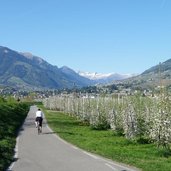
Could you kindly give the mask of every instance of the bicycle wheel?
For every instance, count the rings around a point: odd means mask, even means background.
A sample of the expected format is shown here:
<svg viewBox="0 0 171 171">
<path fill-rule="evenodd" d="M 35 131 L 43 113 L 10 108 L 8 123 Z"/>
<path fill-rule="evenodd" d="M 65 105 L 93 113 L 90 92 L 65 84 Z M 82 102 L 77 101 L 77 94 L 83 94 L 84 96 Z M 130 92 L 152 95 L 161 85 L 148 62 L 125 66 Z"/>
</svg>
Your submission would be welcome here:
<svg viewBox="0 0 171 171">
<path fill-rule="evenodd" d="M 41 132 L 41 130 L 40 125 L 38 120 L 37 124 L 38 132 L 39 135 Z"/>
</svg>

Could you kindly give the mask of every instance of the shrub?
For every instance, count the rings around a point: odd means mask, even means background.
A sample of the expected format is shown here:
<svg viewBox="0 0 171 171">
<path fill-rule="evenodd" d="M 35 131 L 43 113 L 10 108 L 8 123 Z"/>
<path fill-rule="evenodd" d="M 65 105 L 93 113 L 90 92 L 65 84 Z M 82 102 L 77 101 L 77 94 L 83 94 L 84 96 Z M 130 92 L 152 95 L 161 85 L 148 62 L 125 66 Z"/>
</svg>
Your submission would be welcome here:
<svg viewBox="0 0 171 171">
<path fill-rule="evenodd" d="M 29 108 L 29 104 L 21 103 L 9 102 L 1 101 L 0 106 L 0 170 L 5 170 L 11 162 L 12 162 L 13 158 L 15 143 L 16 143 L 15 139 L 17 135 L 17 131 L 23 122 L 28 112 Z"/>
</svg>

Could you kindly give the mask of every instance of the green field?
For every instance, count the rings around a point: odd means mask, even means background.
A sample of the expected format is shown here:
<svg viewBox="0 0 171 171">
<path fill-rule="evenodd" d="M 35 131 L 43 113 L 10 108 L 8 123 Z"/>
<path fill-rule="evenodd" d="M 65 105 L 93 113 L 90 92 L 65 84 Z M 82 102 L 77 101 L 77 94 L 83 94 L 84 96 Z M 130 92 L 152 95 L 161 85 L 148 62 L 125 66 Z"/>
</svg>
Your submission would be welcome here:
<svg viewBox="0 0 171 171">
<path fill-rule="evenodd" d="M 45 111 L 49 126 L 62 138 L 71 143 L 77 146 L 90 152 L 92 152 L 108 158 L 118 162 L 121 162 L 141 169 L 144 171 L 167 171 L 171 170 L 171 154 L 163 149 L 157 149 L 155 144 L 139 143 L 125 139 L 123 136 L 117 135 L 114 131 L 110 130 L 105 131 L 93 130 L 88 126 L 82 123 L 75 118 L 71 117 L 60 112 L 56 112 L 48 110 L 43 110 Z"/>
</svg>

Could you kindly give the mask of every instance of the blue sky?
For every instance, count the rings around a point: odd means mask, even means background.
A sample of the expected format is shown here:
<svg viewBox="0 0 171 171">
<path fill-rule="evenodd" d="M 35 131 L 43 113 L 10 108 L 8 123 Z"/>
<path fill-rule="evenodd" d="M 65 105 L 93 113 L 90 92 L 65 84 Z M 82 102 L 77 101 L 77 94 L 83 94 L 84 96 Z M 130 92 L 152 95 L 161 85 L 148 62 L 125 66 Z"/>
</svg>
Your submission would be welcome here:
<svg viewBox="0 0 171 171">
<path fill-rule="evenodd" d="M 104 73 L 116 72 L 121 74 L 130 73 L 140 73 L 149 68 L 159 63 L 171 58 L 171 0 L 26 0 L 0 0 L 0 45 L 5 46 L 17 51 L 24 52 L 30 52 L 35 55 L 41 57 L 48 62 L 59 67 L 64 65 L 76 70 Z"/>
</svg>

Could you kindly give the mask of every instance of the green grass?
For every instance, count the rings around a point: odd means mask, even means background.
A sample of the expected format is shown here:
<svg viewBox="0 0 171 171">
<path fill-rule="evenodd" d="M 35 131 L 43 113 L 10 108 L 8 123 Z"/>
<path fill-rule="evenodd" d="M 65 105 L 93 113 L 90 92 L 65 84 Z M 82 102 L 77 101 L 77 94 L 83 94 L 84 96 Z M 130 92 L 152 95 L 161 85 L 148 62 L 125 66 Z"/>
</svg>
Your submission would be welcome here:
<svg viewBox="0 0 171 171">
<path fill-rule="evenodd" d="M 144 171 L 167 171 L 171 170 L 171 155 L 169 154 L 167 155 L 165 151 L 157 149 L 154 144 L 140 144 L 127 140 L 124 137 L 116 135 L 112 130 L 104 131 L 92 130 L 90 127 L 83 124 L 79 121 L 60 112 L 49 111 L 45 111 L 49 126 L 62 138 L 71 143 L 77 146 L 90 152 L 92 152 L 116 161 L 131 165 L 141 169 Z"/>
<path fill-rule="evenodd" d="M 13 160 L 14 150 L 16 142 L 17 131 L 23 122 L 29 110 L 29 104 L 23 103 L 11 103 L 3 101 L 2 101 L 0 97 L 0 170 L 3 171 L 10 165 Z"/>
</svg>

